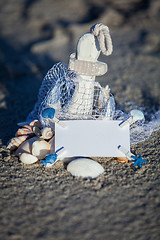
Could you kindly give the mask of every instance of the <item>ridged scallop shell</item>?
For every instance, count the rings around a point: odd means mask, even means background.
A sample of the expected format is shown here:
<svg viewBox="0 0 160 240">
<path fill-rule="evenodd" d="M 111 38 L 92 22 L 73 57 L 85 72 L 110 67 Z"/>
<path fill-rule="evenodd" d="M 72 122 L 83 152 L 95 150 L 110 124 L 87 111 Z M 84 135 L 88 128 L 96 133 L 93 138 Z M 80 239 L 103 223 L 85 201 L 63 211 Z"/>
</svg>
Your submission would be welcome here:
<svg viewBox="0 0 160 240">
<path fill-rule="evenodd" d="M 26 125 L 22 126 L 22 127 L 32 131 L 32 127 L 28 125 Z"/>
<path fill-rule="evenodd" d="M 16 136 L 28 135 L 33 134 L 32 127 L 31 129 L 24 127 L 26 128 L 22 128 L 18 129 L 17 133 L 16 131 Z"/>
<path fill-rule="evenodd" d="M 11 150 L 14 150 L 19 147 L 22 143 L 26 141 L 29 137 L 28 135 L 22 135 L 24 136 L 19 136 L 15 137 L 10 140 L 8 145 L 7 148 Z"/>
<path fill-rule="evenodd" d="M 41 130 L 41 132 L 42 138 L 45 139 L 51 139 L 51 138 L 54 134 L 54 133 L 51 128 L 45 127 Z"/>
</svg>

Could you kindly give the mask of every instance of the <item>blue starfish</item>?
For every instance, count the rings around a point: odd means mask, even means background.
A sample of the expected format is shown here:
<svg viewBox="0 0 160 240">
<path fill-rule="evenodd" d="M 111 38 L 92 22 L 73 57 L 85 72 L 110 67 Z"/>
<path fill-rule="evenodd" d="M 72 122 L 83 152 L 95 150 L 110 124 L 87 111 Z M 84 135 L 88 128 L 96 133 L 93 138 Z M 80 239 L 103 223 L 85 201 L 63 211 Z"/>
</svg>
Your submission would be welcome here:
<svg viewBox="0 0 160 240">
<path fill-rule="evenodd" d="M 46 159 L 45 160 L 41 160 L 41 161 L 44 165 L 46 168 L 47 164 L 47 163 L 54 164 L 56 162 L 57 158 L 57 154 L 56 153 L 54 154 L 50 154 L 46 155 Z"/>
<path fill-rule="evenodd" d="M 145 162 L 147 162 L 147 159 L 142 159 L 142 157 L 140 154 L 139 157 L 134 156 L 130 156 L 135 160 L 133 165 L 135 168 L 136 165 L 140 167 L 141 168 L 142 167 L 142 163 Z"/>
</svg>

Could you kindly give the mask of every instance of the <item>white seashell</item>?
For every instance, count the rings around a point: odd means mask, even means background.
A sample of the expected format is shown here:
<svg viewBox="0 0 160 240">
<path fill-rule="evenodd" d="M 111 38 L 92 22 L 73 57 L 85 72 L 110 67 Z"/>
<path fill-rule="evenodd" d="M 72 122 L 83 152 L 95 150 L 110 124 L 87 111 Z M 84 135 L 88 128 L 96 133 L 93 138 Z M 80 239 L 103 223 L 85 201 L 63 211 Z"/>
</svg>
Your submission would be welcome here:
<svg viewBox="0 0 160 240">
<path fill-rule="evenodd" d="M 68 164 L 67 169 L 72 175 L 76 177 L 91 178 L 95 178 L 97 177 L 104 172 L 104 168 L 97 162 L 87 158 L 77 158 L 77 159 L 72 161 Z"/>
<path fill-rule="evenodd" d="M 32 128 L 31 130 L 27 128 L 21 128 L 17 130 L 19 131 L 16 132 L 16 136 L 29 135 L 33 134 Z"/>
<path fill-rule="evenodd" d="M 44 159 L 46 155 L 50 153 L 50 144 L 47 142 L 43 140 L 38 140 L 34 142 L 33 141 L 32 148 L 32 154 L 38 158 L 39 159 Z"/>
<path fill-rule="evenodd" d="M 36 127 L 41 128 L 42 126 L 40 121 L 38 120 L 33 120 L 29 125 L 32 127 Z"/>
<path fill-rule="evenodd" d="M 23 143 L 22 144 L 17 150 L 17 151 L 14 153 L 18 156 L 23 153 L 31 153 L 32 151 L 32 146 L 33 142 L 37 141 L 38 140 L 40 139 L 38 137 L 34 137 L 29 139 Z"/>
<path fill-rule="evenodd" d="M 38 161 L 38 158 L 37 157 L 32 155 L 28 153 L 23 153 L 20 155 L 20 159 L 19 157 L 20 161 L 21 161 L 25 164 L 32 164 Z"/>
<path fill-rule="evenodd" d="M 29 136 L 27 135 L 22 135 L 24 136 L 19 136 L 15 137 L 10 140 L 8 146 L 7 144 L 7 148 L 11 150 L 15 150 L 17 148 L 24 142 L 28 139 Z"/>
<path fill-rule="evenodd" d="M 51 139 L 54 134 L 54 133 L 51 128 L 45 127 L 41 130 L 41 134 L 44 140 L 45 139 Z"/>
</svg>

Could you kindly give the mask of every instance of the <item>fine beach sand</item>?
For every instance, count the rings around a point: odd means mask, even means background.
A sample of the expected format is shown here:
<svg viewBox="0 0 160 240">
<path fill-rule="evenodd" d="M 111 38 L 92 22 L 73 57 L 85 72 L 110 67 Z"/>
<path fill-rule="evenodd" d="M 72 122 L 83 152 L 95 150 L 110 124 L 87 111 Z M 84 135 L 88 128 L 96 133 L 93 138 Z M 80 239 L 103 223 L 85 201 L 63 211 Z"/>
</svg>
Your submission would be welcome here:
<svg viewBox="0 0 160 240">
<path fill-rule="evenodd" d="M 104 86 L 108 84 L 115 97 L 117 109 L 129 111 L 131 103 L 143 108 L 147 119 L 149 115 L 158 110 L 160 101 L 160 2 L 156 0 L 74 0 L 38 0 L 20 0 L 0 0 L 0 7 L 0 137 L 0 169 L 1 173 L 0 182 L 0 239 L 5 240 L 72 240 L 106 240 L 160 240 L 160 192 L 159 131 L 153 133 L 149 139 L 136 145 L 132 145 L 131 149 L 134 154 L 140 154 L 149 161 L 143 164 L 141 169 L 135 168 L 129 163 L 118 163 L 115 159 L 103 158 L 96 159 L 105 168 L 105 173 L 94 180 L 73 178 L 60 161 L 52 169 L 45 169 L 41 162 L 28 166 L 23 165 L 6 148 L 7 141 L 14 136 L 17 129 L 17 123 L 24 121 L 36 102 L 39 88 L 46 73 L 53 64 L 60 61 L 68 63 L 69 55 L 75 51 L 78 38 L 84 33 L 88 31 L 93 24 L 101 22 L 108 25 L 112 37 L 114 50 L 110 57 L 101 56 L 100 60 L 108 63 L 108 71 L 106 75 L 97 80 Z"/>
</svg>

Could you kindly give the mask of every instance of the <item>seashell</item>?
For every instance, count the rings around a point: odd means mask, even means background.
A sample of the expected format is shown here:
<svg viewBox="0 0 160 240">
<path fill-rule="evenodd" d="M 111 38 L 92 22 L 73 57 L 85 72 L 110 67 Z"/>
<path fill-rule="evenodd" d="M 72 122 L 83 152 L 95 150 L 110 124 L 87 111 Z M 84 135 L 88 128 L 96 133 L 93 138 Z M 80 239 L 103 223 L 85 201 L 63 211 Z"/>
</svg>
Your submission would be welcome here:
<svg viewBox="0 0 160 240">
<path fill-rule="evenodd" d="M 38 140 L 34 142 L 33 141 L 32 148 L 32 154 L 38 158 L 39 159 L 44 159 L 46 155 L 50 153 L 50 149 L 51 147 L 49 143 L 43 140 Z"/>
<path fill-rule="evenodd" d="M 38 127 L 34 126 L 33 127 L 33 131 L 36 136 L 39 137 L 41 136 L 41 131 Z"/>
<path fill-rule="evenodd" d="M 45 139 L 51 139 L 53 137 L 54 133 L 55 132 L 51 130 L 53 129 L 46 127 L 45 127 L 41 130 L 41 134 L 44 140 Z"/>
<path fill-rule="evenodd" d="M 20 156 L 20 154 L 25 153 L 31 153 L 32 151 L 32 146 L 33 142 L 37 141 L 38 140 L 40 139 L 37 137 L 33 137 L 29 139 L 23 143 L 22 144 L 16 151 L 16 153 L 15 151 L 16 156 Z"/>
<path fill-rule="evenodd" d="M 117 157 L 117 159 L 116 157 L 117 161 L 122 163 L 130 161 L 126 158 L 124 157 Z"/>
<path fill-rule="evenodd" d="M 42 127 L 41 122 L 38 120 L 33 120 L 29 125 L 32 127 L 37 127 L 41 129 Z"/>
<path fill-rule="evenodd" d="M 10 140 L 8 145 L 7 148 L 11 150 L 15 150 L 17 148 L 24 142 L 28 139 L 29 136 L 27 135 L 22 135 L 24 136 L 19 136 L 15 137 Z"/>
<path fill-rule="evenodd" d="M 55 154 L 55 138 L 53 136 L 49 141 L 48 143 L 50 144 L 50 154 Z"/>
<path fill-rule="evenodd" d="M 20 161 L 21 161 L 25 164 L 32 164 L 38 161 L 38 158 L 37 157 L 32 155 L 28 153 L 23 153 L 20 155 L 20 159 L 19 157 Z"/>
<path fill-rule="evenodd" d="M 31 130 L 27 128 L 22 128 L 18 129 L 18 131 L 16 132 L 16 136 L 17 136 L 27 135 L 34 134 L 32 130 L 31 128 Z"/>
<path fill-rule="evenodd" d="M 25 125 L 22 127 L 32 131 L 32 127 L 28 125 Z"/>
<path fill-rule="evenodd" d="M 72 161 L 68 164 L 67 169 L 72 175 L 76 177 L 91 178 L 95 178 L 97 177 L 104 172 L 104 168 L 97 162 L 87 158 L 77 158 L 77 159 Z"/>
</svg>

